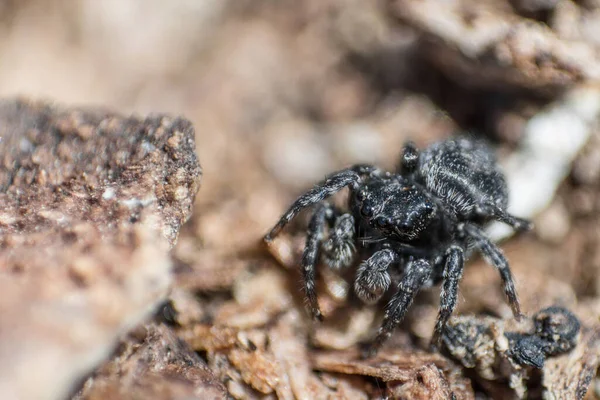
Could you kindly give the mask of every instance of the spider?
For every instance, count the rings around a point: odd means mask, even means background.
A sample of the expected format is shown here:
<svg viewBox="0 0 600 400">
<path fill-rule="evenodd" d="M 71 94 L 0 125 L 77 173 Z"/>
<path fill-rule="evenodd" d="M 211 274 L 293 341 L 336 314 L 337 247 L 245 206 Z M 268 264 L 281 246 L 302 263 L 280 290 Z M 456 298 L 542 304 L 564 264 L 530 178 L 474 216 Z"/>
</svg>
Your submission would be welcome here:
<svg viewBox="0 0 600 400">
<path fill-rule="evenodd" d="M 394 293 L 386 307 L 382 324 L 366 352 L 366 356 L 374 355 L 404 317 L 419 290 L 442 283 L 440 307 L 431 342 L 432 349 L 438 348 L 448 320 L 456 306 L 459 282 L 462 276 L 465 260 L 478 249 L 487 261 L 497 269 L 503 282 L 503 288 L 515 318 L 521 318 L 521 310 L 509 264 L 501 251 L 482 231 L 486 223 L 495 220 L 508 224 L 517 232 L 531 229 L 531 222 L 507 213 L 508 190 L 505 179 L 490 148 L 482 141 L 460 137 L 436 143 L 420 152 L 411 141 L 405 145 L 397 172 L 387 172 L 368 164 L 358 164 L 334 173 L 302 195 L 292 204 L 264 239 L 268 243 L 304 208 L 316 205 L 308 226 L 306 244 L 301 262 L 306 298 L 313 317 L 322 321 L 315 288 L 316 265 L 320 259 L 332 269 L 341 270 L 352 265 L 358 256 L 364 259 L 357 268 L 353 286 L 357 296 L 365 303 L 376 303 L 392 284 L 392 275 L 400 278 L 394 285 Z M 344 211 L 323 200 L 345 188 L 349 188 L 348 209 Z"/>
</svg>

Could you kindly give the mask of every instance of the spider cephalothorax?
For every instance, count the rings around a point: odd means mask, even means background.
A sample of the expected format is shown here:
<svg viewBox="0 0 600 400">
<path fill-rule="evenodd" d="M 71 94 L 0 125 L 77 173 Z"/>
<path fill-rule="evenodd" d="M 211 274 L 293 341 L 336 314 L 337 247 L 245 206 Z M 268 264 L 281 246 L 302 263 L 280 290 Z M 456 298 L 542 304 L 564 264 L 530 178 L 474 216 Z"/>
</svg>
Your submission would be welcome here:
<svg viewBox="0 0 600 400">
<path fill-rule="evenodd" d="M 371 353 L 377 350 L 403 318 L 419 289 L 442 282 L 441 304 L 432 340 L 432 345 L 437 346 L 447 322 L 455 307 L 465 259 L 476 248 L 499 271 L 509 303 L 516 317 L 522 315 L 509 266 L 500 249 L 487 238 L 481 227 L 495 219 L 511 225 L 516 230 L 528 230 L 532 224 L 507 213 L 506 209 L 508 196 L 506 182 L 497 165 L 493 153 L 483 142 L 460 138 L 435 143 L 420 153 L 411 142 L 405 146 L 399 170 L 395 173 L 385 172 L 372 165 L 356 165 L 333 174 L 297 199 L 265 237 L 267 243 L 305 207 L 317 205 L 309 223 L 306 246 L 301 262 L 307 298 L 313 317 L 321 319 L 315 288 L 315 269 L 320 258 L 333 269 L 350 267 L 357 257 L 365 258 L 357 268 L 354 289 L 358 297 L 369 304 L 379 300 L 392 284 L 391 271 L 401 276 L 394 289 L 394 295 L 386 306 L 383 323 L 371 348 Z M 322 200 L 349 187 L 348 210 L 342 210 Z"/>
</svg>

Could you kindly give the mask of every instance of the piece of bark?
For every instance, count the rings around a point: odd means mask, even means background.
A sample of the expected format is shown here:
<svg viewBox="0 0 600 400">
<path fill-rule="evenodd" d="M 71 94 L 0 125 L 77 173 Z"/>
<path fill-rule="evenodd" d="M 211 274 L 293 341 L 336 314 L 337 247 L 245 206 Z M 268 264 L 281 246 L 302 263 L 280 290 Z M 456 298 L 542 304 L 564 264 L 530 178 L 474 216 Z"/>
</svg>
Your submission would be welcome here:
<svg viewBox="0 0 600 400">
<path fill-rule="evenodd" d="M 569 87 L 577 82 L 597 79 L 600 75 L 600 60 L 594 47 L 587 42 L 563 38 L 544 24 L 518 16 L 498 2 L 476 2 L 470 1 L 448 2 L 437 0 L 396 0 L 392 7 L 394 14 L 404 22 L 420 31 L 425 40 L 421 47 L 425 55 L 440 68 L 453 77 L 463 85 L 490 88 L 495 90 L 520 89 L 533 90 L 543 94 L 553 93 Z"/>
<path fill-rule="evenodd" d="M 89 400 L 112 399 L 118 400 L 135 399 L 177 400 L 206 399 L 225 399 L 227 396 L 225 388 L 215 377 L 201 359 L 165 325 L 151 324 L 139 329 L 147 331 L 140 341 L 135 335 L 131 335 L 121 344 L 119 354 L 106 363 L 91 377 L 85 383 L 81 391 L 73 397 L 73 400 Z"/>
<path fill-rule="evenodd" d="M 110 353 L 119 334 L 141 321 L 165 295 L 171 280 L 168 250 L 175 243 L 180 226 L 189 216 L 194 198 L 199 186 L 201 171 L 195 152 L 194 130 L 186 119 L 156 115 L 147 118 L 125 117 L 103 110 L 81 109 L 63 109 L 43 103 L 19 100 L 0 102 L 0 290 L 3 294 L 0 303 L 0 399 L 24 398 L 49 399 L 63 398 L 77 380 Z"/>
<path fill-rule="evenodd" d="M 253 273 L 243 274 L 234 286 L 233 295 L 234 299 L 223 303 L 218 307 L 209 323 L 189 324 L 178 329 L 179 336 L 195 350 L 205 352 L 211 368 L 228 389 L 230 396 L 242 399 L 261 398 L 266 395 L 283 399 L 306 398 L 344 398 L 343 392 L 351 393 L 354 398 L 367 398 L 371 392 L 370 384 L 362 377 L 340 375 L 333 381 L 324 382 L 312 370 L 308 331 L 301 306 L 290 301 L 289 284 L 284 271 L 273 265 Z"/>
<path fill-rule="evenodd" d="M 387 346 L 371 359 L 361 360 L 358 353 L 354 351 L 332 352 L 321 352 L 314 355 L 313 362 L 315 369 L 343 374 L 368 376 L 380 379 L 387 384 L 388 395 L 397 398 L 424 399 L 447 399 L 453 396 L 457 399 L 474 399 L 473 391 L 468 380 L 463 377 L 459 367 L 437 353 L 427 353 L 416 350 L 394 348 Z"/>
<path fill-rule="evenodd" d="M 597 372 L 598 367 L 600 363 L 600 329 L 596 327 L 584 329 L 578 344 L 571 352 L 548 360 L 544 367 L 543 378 L 544 399 L 575 399 L 579 400 L 584 399 L 589 388 Z"/>
<path fill-rule="evenodd" d="M 296 316 L 291 322 L 298 326 L 297 312 L 289 309 L 292 304 L 284 272 L 274 266 L 260 270 L 256 273 L 246 273 L 236 281 L 233 290 L 233 299 L 222 304 L 215 311 L 210 324 L 197 324 L 182 327 L 179 331 L 179 336 L 189 344 L 195 351 L 205 351 L 211 368 L 228 388 L 231 395 L 236 398 L 251 398 L 274 394 L 283 399 L 294 399 L 285 366 L 278 358 L 273 349 L 285 343 L 285 339 L 273 338 L 264 326 L 275 321 L 281 313 L 292 313 Z M 309 366 L 305 363 L 306 373 Z M 302 340 L 304 336 L 295 339 Z"/>
<path fill-rule="evenodd" d="M 508 338 L 503 334 L 508 331 L 522 333 L 532 329 L 532 325 L 525 321 L 521 325 L 512 320 L 503 321 L 490 317 L 467 316 L 453 316 L 443 337 L 445 349 L 457 360 L 467 368 L 473 368 L 483 385 L 494 387 L 490 383 L 498 381 L 512 389 L 506 391 L 510 398 L 523 398 L 527 393 L 527 387 L 526 383 L 530 371 L 529 367 L 519 365 L 511 358 Z"/>
<path fill-rule="evenodd" d="M 542 377 L 541 388 L 535 377 L 534 368 L 518 362 L 514 355 L 515 349 L 513 339 L 519 335 L 533 333 L 533 322 L 528 317 L 517 323 L 514 319 L 502 320 L 498 318 L 467 315 L 452 317 L 444 337 L 445 349 L 467 368 L 473 369 L 477 381 L 491 393 L 495 393 L 495 398 L 526 398 L 530 395 L 537 398 L 536 394 L 542 393 L 544 399 L 583 399 L 597 370 L 600 360 L 600 328 L 597 323 L 597 311 L 583 321 L 592 324 L 585 326 L 577 337 L 575 347 L 560 355 L 547 354 L 541 371 Z M 581 308 L 578 313 L 585 315 L 590 313 Z"/>
</svg>

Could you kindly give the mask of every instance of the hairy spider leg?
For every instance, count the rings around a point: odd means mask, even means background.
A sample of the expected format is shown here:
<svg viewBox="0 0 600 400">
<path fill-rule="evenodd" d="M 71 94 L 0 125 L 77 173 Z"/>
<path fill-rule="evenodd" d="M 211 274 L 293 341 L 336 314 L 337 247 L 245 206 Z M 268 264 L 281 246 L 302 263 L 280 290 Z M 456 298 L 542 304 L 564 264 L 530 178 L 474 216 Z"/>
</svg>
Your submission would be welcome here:
<svg viewBox="0 0 600 400">
<path fill-rule="evenodd" d="M 510 214 L 498 207 L 490 204 L 477 207 L 477 212 L 481 215 L 485 216 L 489 216 L 510 226 L 517 231 L 526 231 L 532 229 L 533 225 L 530 221 L 514 216 Z"/>
<path fill-rule="evenodd" d="M 322 259 L 332 270 L 339 270 L 347 267 L 352 264 L 356 250 L 355 240 L 356 242 L 355 221 L 354 216 L 348 213 L 342 214 L 336 210 L 336 217 L 329 232 L 328 239 L 323 242 L 322 247 Z"/>
<path fill-rule="evenodd" d="M 399 282 L 397 291 L 386 307 L 382 326 L 379 328 L 377 336 L 364 355 L 366 357 L 370 357 L 374 355 L 382 345 L 391 335 L 398 324 L 402 321 L 414 298 L 429 278 L 432 272 L 432 267 L 430 263 L 423 259 L 419 259 L 409 263 L 400 282 Z"/>
<path fill-rule="evenodd" d="M 414 142 L 410 141 L 405 143 L 398 170 L 403 175 L 409 175 L 413 174 L 416 170 L 418 165 L 419 155 L 420 153 Z"/>
<path fill-rule="evenodd" d="M 464 267 L 464 254 L 463 249 L 457 246 L 451 246 L 446 253 L 445 263 L 443 275 L 443 282 L 440 297 L 440 307 L 433 335 L 431 341 L 431 348 L 436 349 L 440 347 L 442 335 L 445 330 L 447 322 L 454 311 L 457 302 L 458 294 L 458 288 L 462 275 Z"/>
<path fill-rule="evenodd" d="M 361 263 L 357 271 L 354 287 L 355 292 L 360 299 L 366 303 L 373 303 L 380 299 L 383 294 L 387 291 L 391 283 L 391 278 L 388 272 L 389 266 L 399 261 L 398 254 L 390 249 L 384 249 L 376 252 L 368 259 Z"/>
<path fill-rule="evenodd" d="M 514 280 L 508 263 L 501 250 L 496 245 L 492 243 L 482 230 L 477 226 L 473 224 L 464 224 L 465 232 L 474 239 L 478 248 L 488 263 L 494 266 L 499 272 L 503 282 L 504 290 L 515 318 L 520 319 L 522 316 L 520 304 L 515 287 Z"/>
<path fill-rule="evenodd" d="M 318 302 L 315 286 L 315 272 L 320 248 L 324 238 L 324 233 L 326 225 L 334 218 L 334 211 L 332 205 L 325 203 L 320 203 L 316 209 L 309 223 L 307 233 L 306 243 L 301 263 L 302 272 L 304 281 L 305 295 L 313 318 L 319 320 L 323 319 Z"/>
<path fill-rule="evenodd" d="M 378 171 L 376 167 L 364 164 L 360 164 L 337 172 L 331 175 L 304 194 L 299 197 L 282 216 L 278 222 L 264 238 L 265 242 L 269 242 L 303 209 L 313 205 L 338 192 L 348 186 L 352 186 L 356 188 L 362 177 Z"/>
</svg>

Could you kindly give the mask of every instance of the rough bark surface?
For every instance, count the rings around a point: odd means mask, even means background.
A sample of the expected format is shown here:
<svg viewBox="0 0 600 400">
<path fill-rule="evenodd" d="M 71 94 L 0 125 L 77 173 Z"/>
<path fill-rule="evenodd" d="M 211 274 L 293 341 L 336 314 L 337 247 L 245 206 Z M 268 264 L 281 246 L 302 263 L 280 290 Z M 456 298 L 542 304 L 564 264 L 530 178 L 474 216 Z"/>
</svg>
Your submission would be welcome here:
<svg viewBox="0 0 600 400">
<path fill-rule="evenodd" d="M 73 400 L 125 399 L 165 399 L 180 400 L 227 399 L 226 389 L 214 376 L 204 361 L 176 336 L 168 326 L 159 324 L 150 324 L 136 330 L 127 336 L 119 345 L 119 355 L 100 367 Z"/>
<path fill-rule="evenodd" d="M 0 106 L 0 239 L 0 326 L 0 397 L 7 399 L 59 399 L 69 391 L 74 382 L 110 353 L 119 334 L 139 323 L 165 295 L 171 280 L 168 250 L 175 242 L 180 227 L 190 214 L 192 202 L 199 187 L 201 170 L 195 154 L 194 132 L 190 123 L 184 119 L 159 116 L 145 118 L 125 117 L 105 111 L 61 108 L 40 102 L 3 101 Z"/>
</svg>

